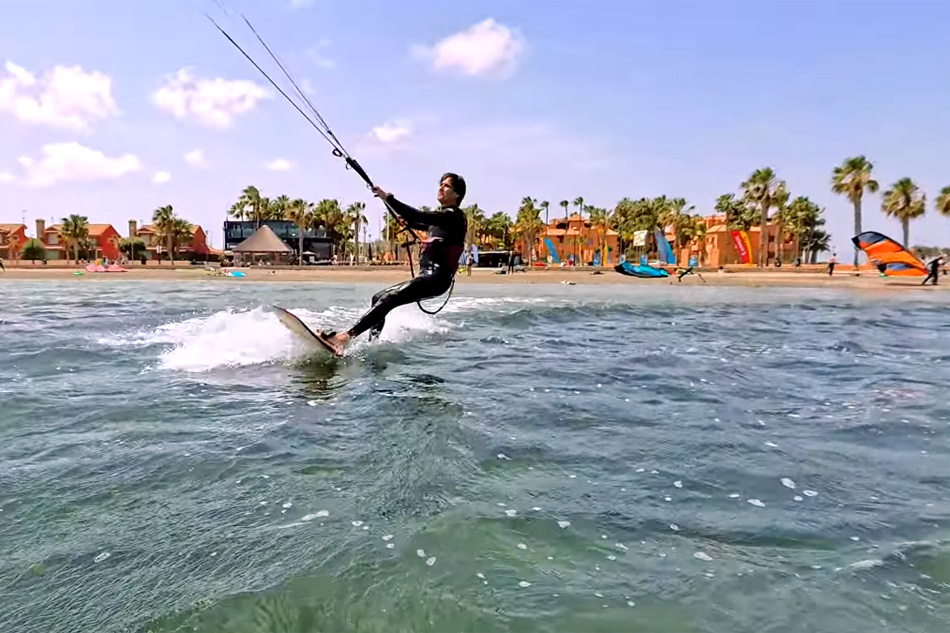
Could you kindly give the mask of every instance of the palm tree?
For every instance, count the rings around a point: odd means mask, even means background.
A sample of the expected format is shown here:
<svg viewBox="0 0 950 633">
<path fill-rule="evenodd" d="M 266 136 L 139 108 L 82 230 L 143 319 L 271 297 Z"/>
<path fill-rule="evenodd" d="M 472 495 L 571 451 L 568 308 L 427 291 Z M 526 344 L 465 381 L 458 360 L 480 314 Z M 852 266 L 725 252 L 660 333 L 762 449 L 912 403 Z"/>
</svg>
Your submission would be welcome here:
<svg viewBox="0 0 950 633">
<path fill-rule="evenodd" d="M 286 195 L 281 195 L 276 198 L 269 201 L 267 217 L 271 220 L 287 220 L 286 216 L 291 206 L 291 199 Z"/>
<path fill-rule="evenodd" d="M 901 223 L 903 234 L 903 243 L 905 247 L 909 247 L 909 222 L 925 213 L 925 196 L 910 178 L 901 178 L 888 190 L 884 194 L 882 204 L 882 211 L 888 216 L 896 217 Z"/>
<path fill-rule="evenodd" d="M 174 251 L 181 255 L 181 246 L 186 245 L 190 246 L 194 238 L 194 226 L 189 222 L 182 218 L 175 217 L 172 227 L 173 245 Z"/>
<path fill-rule="evenodd" d="M 550 202 L 546 200 L 540 203 L 540 207 L 544 210 L 545 216 L 544 222 L 547 226 L 549 223 L 549 212 Z"/>
<path fill-rule="evenodd" d="M 298 230 L 298 265 L 303 265 L 302 257 L 303 253 L 303 240 L 306 229 L 311 226 L 314 218 L 313 212 L 310 206 L 302 199 L 294 199 L 289 205 L 286 214 L 287 219 L 295 224 Z"/>
<path fill-rule="evenodd" d="M 354 202 L 347 207 L 346 216 L 352 223 L 354 228 L 354 255 L 356 264 L 358 265 L 360 253 L 359 246 L 359 236 L 361 224 L 366 223 L 366 218 L 362 213 L 365 208 L 365 202 Z"/>
<path fill-rule="evenodd" d="M 750 202 L 757 205 L 760 211 L 759 223 L 760 229 L 758 267 L 766 267 L 768 260 L 768 228 L 769 210 L 775 205 L 778 200 L 787 199 L 786 185 L 784 181 L 778 180 L 773 170 L 768 167 L 756 170 L 742 185 L 744 198 Z"/>
<path fill-rule="evenodd" d="M 480 243 L 479 239 L 486 224 L 487 220 L 483 210 L 479 208 L 478 203 L 474 203 L 463 209 L 466 215 L 467 221 L 467 230 L 466 241 L 469 246 Z"/>
<path fill-rule="evenodd" d="M 585 207 L 583 197 L 578 197 L 574 199 L 573 204 L 578 207 L 578 213 L 582 218 Z"/>
<path fill-rule="evenodd" d="M 390 213 L 386 213 L 385 227 L 386 237 L 390 250 L 398 261 L 398 251 L 395 247 L 396 236 L 401 232 L 403 228 L 399 220 Z"/>
<path fill-rule="evenodd" d="M 487 222 L 487 231 L 490 236 L 496 240 L 496 246 L 500 243 L 504 249 L 511 249 L 513 245 L 512 240 L 512 233 L 513 223 L 511 218 L 507 213 L 501 212 L 495 212 Z"/>
<path fill-rule="evenodd" d="M 261 196 L 260 192 L 256 186 L 249 186 L 244 189 L 235 206 L 242 210 L 239 214 L 234 212 L 234 207 L 232 207 L 232 213 L 240 219 L 247 219 L 257 222 L 257 228 L 260 228 L 260 222 L 263 218 L 263 214 L 265 206 L 265 201 Z"/>
<path fill-rule="evenodd" d="M 591 223 L 595 226 L 601 226 L 601 265 L 606 267 L 607 261 L 607 233 L 609 226 L 610 214 L 605 208 L 591 208 L 590 217 Z"/>
<path fill-rule="evenodd" d="M 535 205 L 535 200 L 530 197 L 524 197 L 515 223 L 515 231 L 523 240 L 526 252 L 524 255 L 529 265 L 534 261 L 534 246 L 535 238 L 543 227 L 540 217 L 540 211 Z"/>
<path fill-rule="evenodd" d="M 166 244 L 169 258 L 171 265 L 174 265 L 174 254 L 173 250 L 175 241 L 175 224 L 176 218 L 173 207 L 170 204 L 156 209 L 153 213 L 152 224 L 158 236 L 163 237 Z"/>
<path fill-rule="evenodd" d="M 323 199 L 318 204 L 316 210 L 316 214 L 325 228 L 335 248 L 339 242 L 344 242 L 349 236 L 350 225 L 336 199 Z"/>
<path fill-rule="evenodd" d="M 834 169 L 832 180 L 832 191 L 838 194 L 847 195 L 854 206 L 854 235 L 862 233 L 861 203 L 864 192 L 876 193 L 880 187 L 877 181 L 870 177 L 874 166 L 863 156 L 846 158 L 842 164 Z M 854 256 L 854 266 L 856 271 L 859 263 L 859 248 L 855 245 Z"/>
<path fill-rule="evenodd" d="M 936 200 L 936 210 L 941 214 L 950 217 L 950 185 L 942 189 Z"/>
<path fill-rule="evenodd" d="M 568 218 L 568 212 L 569 206 L 570 204 L 568 200 L 564 200 L 560 201 L 559 205 L 564 208 L 564 213 L 565 213 L 564 217 L 566 221 Z"/>
<path fill-rule="evenodd" d="M 89 235 L 88 217 L 75 214 L 69 216 L 61 219 L 62 227 L 61 232 L 61 236 L 65 238 L 67 251 L 67 263 L 68 261 L 68 247 L 72 244 L 74 251 L 74 261 L 78 263 L 80 245 L 88 239 Z"/>
</svg>

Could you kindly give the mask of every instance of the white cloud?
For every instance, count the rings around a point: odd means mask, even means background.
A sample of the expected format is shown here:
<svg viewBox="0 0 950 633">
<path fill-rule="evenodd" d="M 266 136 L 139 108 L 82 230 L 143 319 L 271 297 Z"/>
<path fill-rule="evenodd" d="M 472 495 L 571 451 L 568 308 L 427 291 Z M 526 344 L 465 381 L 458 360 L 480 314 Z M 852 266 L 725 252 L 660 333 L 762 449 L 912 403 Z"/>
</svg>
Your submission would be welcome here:
<svg viewBox="0 0 950 633">
<path fill-rule="evenodd" d="M 11 183 L 15 181 L 15 176 L 8 172 L 0 172 L 0 184 Z"/>
<path fill-rule="evenodd" d="M 294 167 L 293 163 L 285 159 L 275 159 L 266 165 L 267 169 L 274 171 L 289 171 Z"/>
<path fill-rule="evenodd" d="M 168 182 L 172 178 L 169 172 L 160 171 L 160 172 L 155 173 L 152 179 L 152 184 L 163 184 Z"/>
<path fill-rule="evenodd" d="M 441 70 L 446 69 L 454 69 L 471 76 L 493 74 L 507 76 L 514 68 L 525 48 L 524 40 L 519 31 L 498 23 L 492 17 L 485 20 L 441 40 L 431 47 L 415 46 L 411 49 L 413 56 L 430 61 L 434 68 Z"/>
<path fill-rule="evenodd" d="M 193 118 L 202 124 L 221 129 L 230 127 L 237 116 L 248 112 L 257 106 L 260 101 L 271 96 L 263 87 L 250 80 L 204 79 L 197 79 L 189 68 L 183 68 L 173 77 L 166 77 L 161 86 L 154 95 L 154 101 L 159 108 L 180 119 Z"/>
<path fill-rule="evenodd" d="M 330 41 L 325 37 L 320 39 L 316 45 L 307 49 L 306 54 L 315 64 L 325 69 L 333 69 L 337 63 L 323 52 L 330 46 Z"/>
<path fill-rule="evenodd" d="M 184 161 L 191 166 L 197 168 L 203 168 L 208 166 L 208 162 L 202 150 L 198 148 L 184 155 Z"/>
<path fill-rule="evenodd" d="M 314 0 L 290 0 L 290 4 L 291 8 L 295 9 L 308 8 L 314 5 Z"/>
<path fill-rule="evenodd" d="M 0 74 L 0 111 L 7 111 L 22 122 L 75 130 L 86 130 L 95 121 L 119 114 L 112 92 L 112 81 L 110 77 L 98 71 L 87 73 L 79 66 L 55 66 L 40 78 L 23 68 L 8 61 L 5 65 L 5 73 Z"/>
<path fill-rule="evenodd" d="M 374 127 L 371 133 L 371 137 L 379 143 L 387 145 L 397 144 L 411 136 L 412 130 L 408 122 L 404 121 L 389 121 L 380 126 Z"/>
<path fill-rule="evenodd" d="M 26 184 L 38 187 L 50 186 L 60 182 L 75 181 L 106 180 L 116 179 L 130 173 L 140 171 L 143 167 L 137 156 L 130 154 L 113 157 L 106 156 L 103 152 L 86 147 L 74 142 L 48 144 L 42 147 L 42 155 L 38 160 L 24 155 L 18 160 L 24 169 Z"/>
</svg>

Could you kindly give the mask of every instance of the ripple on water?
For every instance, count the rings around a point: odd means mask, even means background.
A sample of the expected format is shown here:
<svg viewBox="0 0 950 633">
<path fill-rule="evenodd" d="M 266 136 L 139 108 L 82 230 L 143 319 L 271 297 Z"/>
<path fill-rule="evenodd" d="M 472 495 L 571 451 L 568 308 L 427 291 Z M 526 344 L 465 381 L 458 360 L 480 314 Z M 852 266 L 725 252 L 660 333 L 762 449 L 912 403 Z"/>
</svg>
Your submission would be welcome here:
<svg viewBox="0 0 950 633">
<path fill-rule="evenodd" d="M 0 630 L 173 630 L 351 630 L 355 623 L 386 622 L 386 630 L 590 630 L 592 620 L 605 630 L 683 629 L 698 621 L 711 633 L 743 630 L 944 631 L 940 608 L 948 592 L 947 494 L 950 416 L 940 384 L 923 378 L 950 350 L 943 294 L 861 297 L 832 290 L 732 289 L 698 284 L 586 286 L 579 275 L 575 286 L 505 285 L 466 285 L 457 288 L 446 310 L 432 317 L 409 305 L 392 313 L 379 342 L 360 341 L 348 359 L 317 362 L 277 323 L 267 305 L 287 305 L 314 327 L 341 327 L 362 313 L 379 284 L 259 284 L 214 280 L 179 283 L 22 284 L 0 339 L 11 360 L 0 364 L 0 573 L 13 580 L 0 602 Z"/>
</svg>

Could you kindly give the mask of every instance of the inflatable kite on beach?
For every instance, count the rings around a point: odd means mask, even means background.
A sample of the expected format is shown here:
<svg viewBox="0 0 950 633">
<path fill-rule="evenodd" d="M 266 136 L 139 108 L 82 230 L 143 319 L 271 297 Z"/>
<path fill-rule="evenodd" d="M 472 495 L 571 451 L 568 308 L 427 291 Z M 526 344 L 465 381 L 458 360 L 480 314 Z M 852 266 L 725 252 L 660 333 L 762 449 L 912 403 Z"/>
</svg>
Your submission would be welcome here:
<svg viewBox="0 0 950 633">
<path fill-rule="evenodd" d="M 860 233 L 852 238 L 853 243 L 867 254 L 869 260 L 880 268 L 885 276 L 926 276 L 928 272 L 925 264 L 911 252 L 898 242 L 878 232 L 869 231 Z"/>
</svg>

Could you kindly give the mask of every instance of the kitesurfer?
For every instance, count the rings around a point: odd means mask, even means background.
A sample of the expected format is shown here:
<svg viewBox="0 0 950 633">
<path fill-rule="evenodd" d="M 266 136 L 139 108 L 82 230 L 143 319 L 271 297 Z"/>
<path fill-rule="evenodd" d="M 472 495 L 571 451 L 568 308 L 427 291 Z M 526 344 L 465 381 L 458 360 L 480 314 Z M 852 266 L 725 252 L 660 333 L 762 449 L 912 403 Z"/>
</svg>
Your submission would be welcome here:
<svg viewBox="0 0 950 633">
<path fill-rule="evenodd" d="M 929 267 L 929 274 L 922 283 L 922 285 L 926 285 L 928 281 L 932 279 L 932 284 L 937 285 L 939 274 L 939 269 L 942 262 L 942 257 L 938 256 L 930 262 Z"/>
<path fill-rule="evenodd" d="M 459 206 L 466 193 L 466 181 L 457 174 L 449 172 L 441 177 L 438 193 L 439 209 L 427 212 L 416 209 L 398 200 L 379 186 L 374 186 L 375 195 L 380 198 L 412 229 L 427 231 L 427 236 L 421 249 L 419 274 L 413 278 L 385 289 L 374 295 L 370 309 L 348 330 L 340 333 L 330 332 L 321 332 L 321 339 L 339 356 L 351 340 L 369 329 L 372 338 L 378 336 L 383 327 L 386 315 L 396 307 L 438 296 L 449 290 L 457 270 L 464 247 L 467 230 L 467 217 Z"/>
</svg>

